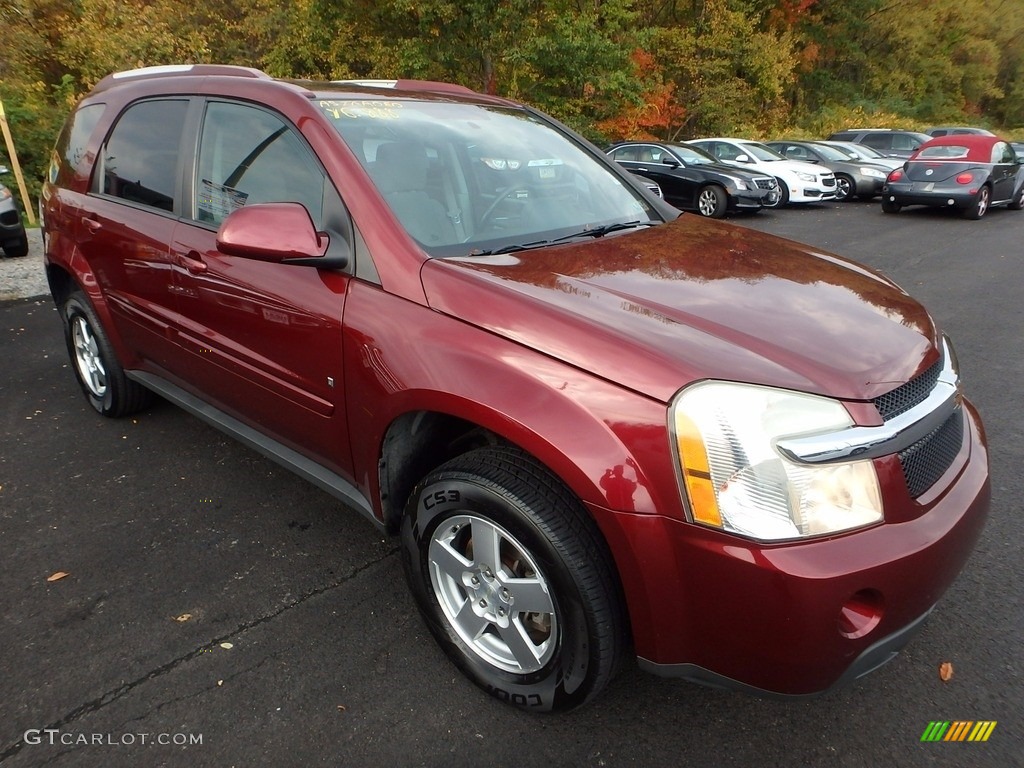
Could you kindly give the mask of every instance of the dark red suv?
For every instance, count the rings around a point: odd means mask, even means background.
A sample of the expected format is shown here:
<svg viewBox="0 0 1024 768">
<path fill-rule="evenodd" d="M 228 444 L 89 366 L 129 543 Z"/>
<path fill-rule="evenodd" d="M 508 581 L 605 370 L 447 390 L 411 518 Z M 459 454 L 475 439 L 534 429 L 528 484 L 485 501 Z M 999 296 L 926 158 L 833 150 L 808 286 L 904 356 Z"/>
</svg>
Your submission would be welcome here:
<svg viewBox="0 0 1024 768">
<path fill-rule="evenodd" d="M 962 396 L 954 351 L 925 310 L 890 281 L 858 265 L 787 241 L 676 212 L 582 138 L 528 107 L 440 83 L 321 83 L 276 81 L 253 69 L 185 65 L 112 74 L 78 105 L 59 138 L 44 196 L 46 267 L 76 375 L 95 410 L 114 417 L 142 409 L 154 391 L 287 466 L 400 537 L 406 575 L 428 626 L 451 658 L 478 684 L 503 701 L 537 710 L 572 708 L 598 695 L 629 648 L 647 670 L 713 684 L 786 694 L 814 693 L 857 678 L 894 656 L 962 568 L 983 525 L 989 502 L 987 449 L 978 415 Z"/>
</svg>

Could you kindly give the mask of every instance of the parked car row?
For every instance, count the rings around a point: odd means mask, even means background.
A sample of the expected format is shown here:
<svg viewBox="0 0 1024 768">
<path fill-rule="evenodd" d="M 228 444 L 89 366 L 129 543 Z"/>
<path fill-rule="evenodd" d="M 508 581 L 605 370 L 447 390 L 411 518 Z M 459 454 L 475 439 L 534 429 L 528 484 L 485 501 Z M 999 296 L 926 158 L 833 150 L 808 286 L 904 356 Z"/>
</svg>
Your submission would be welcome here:
<svg viewBox="0 0 1024 768">
<path fill-rule="evenodd" d="M 628 170 L 657 184 L 668 202 L 706 217 L 720 218 L 731 212 L 751 213 L 792 203 L 872 199 L 883 194 L 882 211 L 893 214 L 906 205 L 930 205 L 960 209 L 967 218 L 981 218 L 990 207 L 1003 204 L 1012 209 L 1024 208 L 1024 145 L 1007 143 L 984 128 L 934 127 L 926 133 L 885 129 L 859 129 L 836 132 L 827 140 L 777 140 L 763 143 L 739 138 L 705 138 L 682 142 L 623 141 L 606 149 L 609 155 Z"/>
</svg>

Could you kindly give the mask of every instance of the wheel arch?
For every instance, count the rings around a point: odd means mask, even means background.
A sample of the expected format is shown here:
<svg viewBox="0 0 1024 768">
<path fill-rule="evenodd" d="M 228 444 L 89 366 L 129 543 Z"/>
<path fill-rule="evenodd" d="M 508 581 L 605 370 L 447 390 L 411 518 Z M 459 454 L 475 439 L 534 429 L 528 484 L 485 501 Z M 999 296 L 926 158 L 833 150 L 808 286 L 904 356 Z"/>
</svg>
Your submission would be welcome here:
<svg viewBox="0 0 1024 768">
<path fill-rule="evenodd" d="M 47 258 L 45 269 L 50 294 L 59 312 L 63 315 L 63 307 L 68 298 L 76 291 L 82 292 L 97 315 L 122 367 L 129 368 L 136 358 L 129 354 L 113 320 L 109 307 L 95 277 L 84 257 L 76 250 L 66 263 L 59 263 Z"/>
</svg>

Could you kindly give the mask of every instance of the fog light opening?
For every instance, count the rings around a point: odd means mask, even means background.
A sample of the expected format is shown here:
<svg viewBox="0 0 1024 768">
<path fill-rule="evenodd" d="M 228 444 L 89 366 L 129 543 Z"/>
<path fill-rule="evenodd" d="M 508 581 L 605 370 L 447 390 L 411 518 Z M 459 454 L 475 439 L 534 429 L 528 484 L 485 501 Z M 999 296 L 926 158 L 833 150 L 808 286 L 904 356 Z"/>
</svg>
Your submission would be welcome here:
<svg viewBox="0 0 1024 768">
<path fill-rule="evenodd" d="M 839 631 L 842 636 L 849 639 L 857 639 L 865 636 L 872 631 L 880 623 L 883 613 L 883 600 L 880 593 L 872 589 L 866 589 L 857 592 L 846 601 L 840 610 L 838 619 Z"/>
</svg>

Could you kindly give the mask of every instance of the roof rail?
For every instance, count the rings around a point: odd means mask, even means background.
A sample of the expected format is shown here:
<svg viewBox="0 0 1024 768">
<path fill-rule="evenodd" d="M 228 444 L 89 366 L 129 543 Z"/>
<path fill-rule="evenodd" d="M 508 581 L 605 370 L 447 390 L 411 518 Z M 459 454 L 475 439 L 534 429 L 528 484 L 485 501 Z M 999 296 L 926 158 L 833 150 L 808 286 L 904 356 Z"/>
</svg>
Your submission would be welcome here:
<svg viewBox="0 0 1024 768">
<path fill-rule="evenodd" d="M 343 79 L 329 81 L 334 84 L 347 84 L 367 87 L 414 91 L 427 91 L 439 93 L 476 94 L 472 89 L 458 84 L 436 81 L 409 79 Z"/>
<path fill-rule="evenodd" d="M 94 87 L 93 92 L 105 90 L 118 83 L 127 82 L 133 79 L 143 79 L 174 76 L 226 76 L 243 77 L 272 80 L 270 76 L 258 69 L 240 66 L 212 64 L 180 64 L 152 66 L 117 72 L 106 76 Z"/>
</svg>

